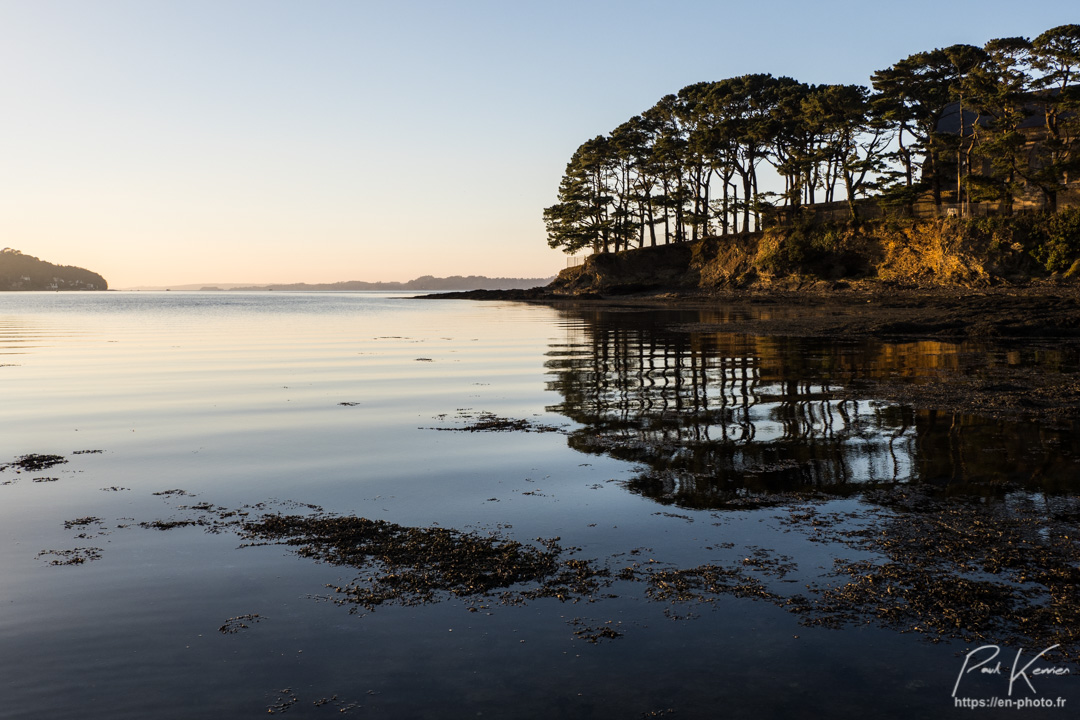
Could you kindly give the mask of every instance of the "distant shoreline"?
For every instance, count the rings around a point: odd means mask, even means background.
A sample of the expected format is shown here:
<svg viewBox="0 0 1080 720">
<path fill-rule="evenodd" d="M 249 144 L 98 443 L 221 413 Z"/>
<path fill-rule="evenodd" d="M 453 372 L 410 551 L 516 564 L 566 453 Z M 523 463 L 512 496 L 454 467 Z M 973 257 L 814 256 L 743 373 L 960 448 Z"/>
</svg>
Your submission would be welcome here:
<svg viewBox="0 0 1080 720">
<path fill-rule="evenodd" d="M 346 281 L 331 283 L 197 283 L 178 285 L 148 286 L 134 286 L 121 289 L 128 290 L 163 291 L 167 290 L 219 292 L 242 291 L 423 291 L 502 290 L 523 289 L 551 283 L 556 277 L 536 278 L 491 278 L 484 276 L 454 276 L 444 277 L 423 276 L 404 282 L 388 282 Z"/>
</svg>

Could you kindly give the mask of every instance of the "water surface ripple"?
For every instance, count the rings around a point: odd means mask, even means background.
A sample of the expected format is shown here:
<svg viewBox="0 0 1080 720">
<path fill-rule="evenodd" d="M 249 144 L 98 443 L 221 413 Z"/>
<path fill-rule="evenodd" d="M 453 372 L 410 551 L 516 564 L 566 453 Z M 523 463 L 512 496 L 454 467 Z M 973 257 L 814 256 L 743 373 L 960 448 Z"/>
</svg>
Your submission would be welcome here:
<svg viewBox="0 0 1080 720">
<path fill-rule="evenodd" d="M 1050 373 L 1076 372 L 1077 357 L 1049 348 L 919 342 L 839 342 L 716 332 L 736 310 L 605 310 L 443 300 L 413 301 L 391 293 L 107 293 L 0 294 L 0 718 L 290 717 L 513 718 L 697 717 L 939 717 L 965 712 L 956 701 L 1009 697 L 1009 674 L 961 673 L 967 652 L 998 645 L 1004 667 L 1060 644 L 1030 667 L 1070 672 L 1014 683 L 1012 699 L 1059 698 L 1074 705 L 1080 625 L 1076 428 L 953 413 L 889 401 L 882 385 L 943 383 L 1003 364 L 1026 363 Z"/>
</svg>

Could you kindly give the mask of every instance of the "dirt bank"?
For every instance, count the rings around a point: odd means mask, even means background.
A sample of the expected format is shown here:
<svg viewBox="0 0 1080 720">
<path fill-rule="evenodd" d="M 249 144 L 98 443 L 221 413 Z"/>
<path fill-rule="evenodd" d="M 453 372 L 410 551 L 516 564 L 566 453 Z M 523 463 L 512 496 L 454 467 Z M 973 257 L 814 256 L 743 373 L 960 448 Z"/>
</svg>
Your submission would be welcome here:
<svg viewBox="0 0 1080 720">
<path fill-rule="evenodd" d="M 587 256 L 580 265 L 563 270 L 547 288 L 555 295 L 595 294 L 612 295 L 651 291 L 709 292 L 735 289 L 800 290 L 820 284 L 841 290 L 852 284 L 923 288 L 978 288 L 1025 284 L 1054 277 L 1080 275 L 1080 210 L 1020 217 L 924 220 L 882 220 L 852 225 L 811 224 L 808 220 L 751 233 Z"/>
</svg>

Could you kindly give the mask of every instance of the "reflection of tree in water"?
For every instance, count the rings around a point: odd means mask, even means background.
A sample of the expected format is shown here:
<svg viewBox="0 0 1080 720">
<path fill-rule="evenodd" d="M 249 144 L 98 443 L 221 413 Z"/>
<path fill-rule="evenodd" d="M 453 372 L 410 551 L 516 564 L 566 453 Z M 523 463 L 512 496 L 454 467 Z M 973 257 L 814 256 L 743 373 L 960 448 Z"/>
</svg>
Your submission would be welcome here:
<svg viewBox="0 0 1080 720">
<path fill-rule="evenodd" d="M 1063 444 L 1076 446 L 1068 435 L 1029 425 L 1003 423 L 886 404 L 873 400 L 872 381 L 901 379 L 915 383 L 961 371 L 959 346 L 930 342 L 900 344 L 823 342 L 791 338 L 767 338 L 718 333 L 672 332 L 657 324 L 657 314 L 576 311 L 569 315 L 567 344 L 553 347 L 547 365 L 554 378 L 549 384 L 564 400 L 550 408 L 583 425 L 568 440 L 575 449 L 641 463 L 646 471 L 630 483 L 633 490 L 662 501 L 697 507 L 712 507 L 780 493 L 818 489 L 833 492 L 915 480 L 950 483 L 1053 480 L 1068 477 L 1057 461 Z M 675 320 L 717 323 L 719 319 L 682 311 Z"/>
</svg>

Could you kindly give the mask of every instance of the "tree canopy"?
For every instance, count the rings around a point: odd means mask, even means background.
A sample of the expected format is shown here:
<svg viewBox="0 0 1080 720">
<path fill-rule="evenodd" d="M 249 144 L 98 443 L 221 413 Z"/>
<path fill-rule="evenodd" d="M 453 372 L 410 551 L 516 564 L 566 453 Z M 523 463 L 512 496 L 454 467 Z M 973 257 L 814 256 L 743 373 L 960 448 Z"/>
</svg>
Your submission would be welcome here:
<svg viewBox="0 0 1080 720">
<path fill-rule="evenodd" d="M 897 207 L 910 209 L 919 198 L 930 198 L 939 209 L 946 200 L 964 209 L 971 201 L 995 201 L 1006 214 L 1024 188 L 1035 188 L 1047 209 L 1056 210 L 1058 194 L 1080 170 L 1080 25 L 1061 25 L 1031 40 L 1021 37 L 992 39 L 982 47 L 962 44 L 916 53 L 872 74 L 869 85 L 810 85 L 789 77 L 755 74 L 692 84 L 662 98 L 609 133 L 587 140 L 573 153 L 559 184 L 556 203 L 543 211 L 549 245 L 572 254 L 586 248 L 602 252 L 759 230 L 768 210 L 782 206 L 790 216 L 815 203 L 845 201 L 852 220 L 858 220 L 858 198 L 873 196 Z M 767 165 L 783 183 L 782 192 L 762 191 L 760 172 Z"/>
</svg>

